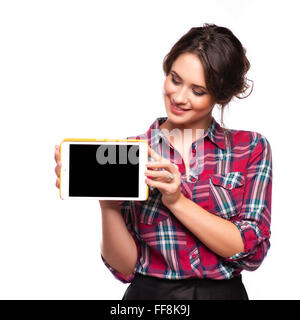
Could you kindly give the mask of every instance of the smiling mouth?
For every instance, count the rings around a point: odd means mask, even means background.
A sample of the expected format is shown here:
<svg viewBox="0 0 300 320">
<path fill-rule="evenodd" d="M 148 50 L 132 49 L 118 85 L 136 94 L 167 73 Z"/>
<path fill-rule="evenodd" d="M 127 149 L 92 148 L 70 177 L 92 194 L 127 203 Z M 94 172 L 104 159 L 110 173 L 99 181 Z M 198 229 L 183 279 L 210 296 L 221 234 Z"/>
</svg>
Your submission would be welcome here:
<svg viewBox="0 0 300 320">
<path fill-rule="evenodd" d="M 185 109 L 178 106 L 178 105 L 173 102 L 175 101 L 170 100 L 171 105 L 177 110 L 180 111 L 187 111 L 192 109 Z"/>
</svg>

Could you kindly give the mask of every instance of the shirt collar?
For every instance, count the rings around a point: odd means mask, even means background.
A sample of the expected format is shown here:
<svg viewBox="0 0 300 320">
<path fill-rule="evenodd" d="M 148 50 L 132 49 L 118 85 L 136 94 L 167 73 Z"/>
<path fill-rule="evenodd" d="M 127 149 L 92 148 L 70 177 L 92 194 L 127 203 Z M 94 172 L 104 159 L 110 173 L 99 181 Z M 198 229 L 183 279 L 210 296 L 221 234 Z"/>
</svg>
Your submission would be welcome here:
<svg viewBox="0 0 300 320">
<path fill-rule="evenodd" d="M 215 119 L 216 118 L 212 117 L 212 120 L 209 126 L 205 131 L 203 137 L 208 136 L 208 137 L 211 141 L 222 149 L 225 149 L 225 138 L 223 129 L 220 125 Z"/>
<path fill-rule="evenodd" d="M 220 125 L 215 119 L 216 118 L 212 117 L 212 120 L 209 126 L 204 132 L 203 136 L 199 139 L 202 139 L 206 137 L 206 136 L 215 144 L 222 149 L 225 149 L 225 138 L 224 134 L 223 129 Z M 150 143 L 151 140 L 152 148 L 158 147 L 157 146 L 161 139 L 165 139 L 165 137 L 161 130 L 160 130 L 159 126 L 167 120 L 167 117 L 159 117 L 152 123 L 146 134 Z"/>
</svg>

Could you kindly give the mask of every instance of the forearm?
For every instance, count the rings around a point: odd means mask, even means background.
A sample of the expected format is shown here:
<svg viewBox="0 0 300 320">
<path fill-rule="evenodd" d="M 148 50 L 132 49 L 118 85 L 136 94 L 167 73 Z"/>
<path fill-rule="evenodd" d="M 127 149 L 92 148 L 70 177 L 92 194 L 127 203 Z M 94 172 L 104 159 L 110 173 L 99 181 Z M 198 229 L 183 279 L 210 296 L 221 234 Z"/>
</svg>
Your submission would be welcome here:
<svg viewBox="0 0 300 320">
<path fill-rule="evenodd" d="M 227 220 L 213 214 L 204 209 L 191 200 L 182 195 L 178 201 L 174 204 L 169 206 L 169 208 L 178 220 L 189 230 L 203 243 L 211 250 L 222 257 L 227 258 L 237 253 L 244 251 L 244 244 L 239 230 L 234 224 Z"/>
<path fill-rule="evenodd" d="M 135 267 L 137 259 L 137 248 L 134 240 L 128 230 L 122 216 L 120 207 L 118 202 L 112 202 L 112 200 L 108 206 L 106 202 L 100 202 L 102 215 L 102 236 L 101 251 L 104 258 L 113 268 L 127 277 L 132 273 Z"/>
</svg>

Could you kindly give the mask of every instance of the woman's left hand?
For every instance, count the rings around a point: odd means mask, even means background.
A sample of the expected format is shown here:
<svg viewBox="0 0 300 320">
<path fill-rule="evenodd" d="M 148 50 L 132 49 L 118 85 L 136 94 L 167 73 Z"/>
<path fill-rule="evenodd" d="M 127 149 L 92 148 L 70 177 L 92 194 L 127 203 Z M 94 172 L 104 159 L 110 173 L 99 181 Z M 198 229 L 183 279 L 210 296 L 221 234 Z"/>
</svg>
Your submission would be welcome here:
<svg viewBox="0 0 300 320">
<path fill-rule="evenodd" d="M 170 206 L 174 204 L 179 200 L 182 195 L 181 190 L 181 174 L 176 164 L 173 163 L 157 154 L 154 150 L 148 147 L 149 155 L 157 161 L 153 162 L 149 162 L 146 164 L 147 170 L 145 171 L 145 175 L 152 178 L 153 180 L 146 178 L 145 182 L 151 187 L 157 188 L 161 192 L 162 196 L 162 201 L 165 206 Z M 170 182 L 169 177 L 173 174 L 173 178 Z"/>
</svg>

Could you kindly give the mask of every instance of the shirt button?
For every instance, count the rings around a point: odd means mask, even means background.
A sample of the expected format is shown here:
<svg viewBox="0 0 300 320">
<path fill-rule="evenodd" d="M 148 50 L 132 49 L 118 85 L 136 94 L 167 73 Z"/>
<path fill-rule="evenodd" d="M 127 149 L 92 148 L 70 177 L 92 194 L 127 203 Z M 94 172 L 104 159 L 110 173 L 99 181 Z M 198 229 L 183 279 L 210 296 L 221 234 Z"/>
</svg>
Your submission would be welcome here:
<svg viewBox="0 0 300 320">
<path fill-rule="evenodd" d="M 227 187 L 230 188 L 232 187 L 231 184 L 228 184 Z"/>
<path fill-rule="evenodd" d="M 196 254 L 192 254 L 192 258 L 195 259 L 197 258 L 197 255 Z"/>
</svg>

